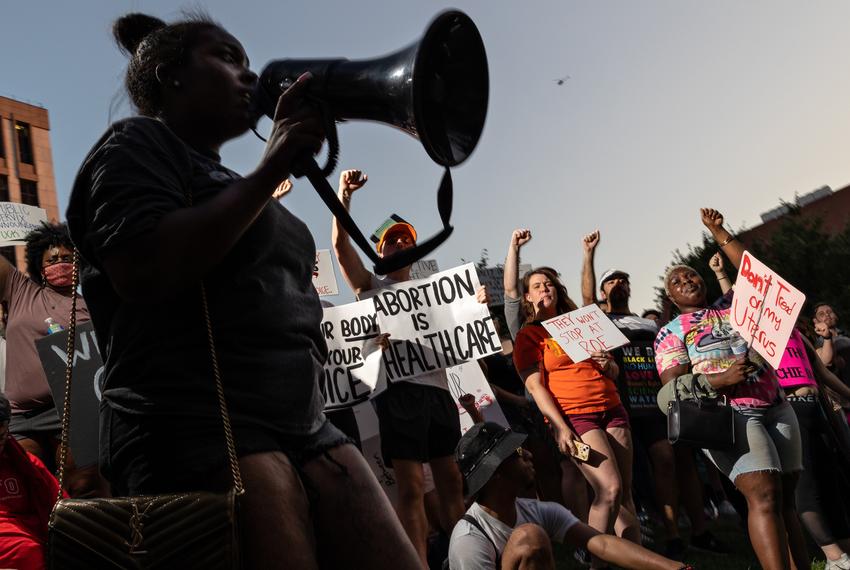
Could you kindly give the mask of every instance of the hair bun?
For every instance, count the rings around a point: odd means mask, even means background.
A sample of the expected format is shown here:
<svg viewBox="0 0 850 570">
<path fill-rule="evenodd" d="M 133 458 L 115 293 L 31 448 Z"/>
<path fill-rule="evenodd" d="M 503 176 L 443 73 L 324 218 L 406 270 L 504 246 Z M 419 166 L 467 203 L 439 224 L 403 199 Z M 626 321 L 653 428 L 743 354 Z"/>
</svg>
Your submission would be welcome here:
<svg viewBox="0 0 850 570">
<path fill-rule="evenodd" d="M 123 16 L 116 20 L 113 25 L 113 35 L 116 41 L 122 49 L 132 56 L 138 47 L 145 38 L 155 31 L 165 27 L 166 23 L 157 18 L 139 13 L 131 13 Z"/>
</svg>

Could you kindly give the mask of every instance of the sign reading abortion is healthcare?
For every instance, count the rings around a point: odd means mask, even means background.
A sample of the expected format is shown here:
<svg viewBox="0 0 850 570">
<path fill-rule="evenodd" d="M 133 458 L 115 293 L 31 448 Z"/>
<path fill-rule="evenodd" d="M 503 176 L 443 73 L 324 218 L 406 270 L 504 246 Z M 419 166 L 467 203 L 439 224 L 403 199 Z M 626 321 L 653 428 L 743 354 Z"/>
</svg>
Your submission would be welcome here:
<svg viewBox="0 0 850 570">
<path fill-rule="evenodd" d="M 473 264 L 467 264 L 456 268 L 437 273 L 425 279 L 398 283 L 374 292 L 372 298 L 381 332 L 390 334 L 390 348 L 382 354 L 388 382 L 397 381 L 483 357 L 501 351 L 502 347 L 486 305 L 476 302 L 476 292 L 480 285 Z"/>
</svg>

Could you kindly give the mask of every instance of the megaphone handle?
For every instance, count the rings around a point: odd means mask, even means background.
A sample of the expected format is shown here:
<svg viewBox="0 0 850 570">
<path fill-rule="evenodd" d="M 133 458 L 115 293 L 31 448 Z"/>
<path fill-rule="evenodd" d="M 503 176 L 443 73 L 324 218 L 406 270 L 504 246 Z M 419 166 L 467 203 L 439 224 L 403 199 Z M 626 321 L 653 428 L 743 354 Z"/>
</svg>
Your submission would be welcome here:
<svg viewBox="0 0 850 570">
<path fill-rule="evenodd" d="M 299 174 L 306 176 L 331 212 L 340 222 L 353 240 L 374 264 L 380 263 L 381 259 L 357 226 L 350 214 L 340 201 L 323 174 L 322 170 L 311 156 L 306 156 L 298 162 Z"/>
</svg>

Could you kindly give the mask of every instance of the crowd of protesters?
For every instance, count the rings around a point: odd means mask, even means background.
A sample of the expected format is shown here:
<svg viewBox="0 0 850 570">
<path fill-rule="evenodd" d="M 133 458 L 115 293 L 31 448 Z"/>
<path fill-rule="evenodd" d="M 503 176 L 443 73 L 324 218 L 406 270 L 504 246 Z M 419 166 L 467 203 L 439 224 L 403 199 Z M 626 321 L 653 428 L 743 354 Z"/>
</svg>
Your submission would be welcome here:
<svg viewBox="0 0 850 570">
<path fill-rule="evenodd" d="M 811 566 L 804 532 L 823 551 L 827 569 L 850 569 L 850 500 L 845 467 L 850 456 L 850 343 L 829 303 L 817 303 L 799 319 L 780 366 L 774 369 L 755 352 L 738 359 L 730 344 L 729 308 L 736 293 L 725 267 L 738 268 L 745 246 L 724 228 L 722 213 L 704 208 L 699 216 L 719 247 L 710 265 L 724 293 L 718 301 L 706 298 L 706 284 L 695 267 L 669 267 L 663 285 L 676 315 L 632 309 L 628 262 L 597 277 L 593 259 L 602 239 L 598 230 L 582 238 L 581 305 L 598 304 L 630 343 L 574 363 L 541 323 L 578 308 L 555 269 L 545 265 L 519 275 L 520 252 L 532 240 L 532 229 L 513 231 L 504 265 L 503 352 L 479 361 L 510 425 L 484 422 L 470 402 L 462 403 L 479 421 L 463 435 L 445 369 L 396 382 L 374 398 L 384 464 L 393 469 L 399 493 L 391 505 L 360 451 L 349 417 L 324 413 L 319 381 L 327 350 L 320 328 L 322 308 L 311 280 L 315 246 L 309 229 L 280 203 L 297 156 L 319 152 L 324 122 L 304 96 L 312 77 L 304 75 L 281 95 L 266 152 L 254 172 L 243 178 L 220 164 L 219 147 L 252 127 L 252 90 L 256 80 L 240 42 L 215 23 L 201 17 L 172 24 L 134 13 L 115 22 L 115 37 L 130 59 L 126 84 L 139 115 L 113 124 L 88 154 L 74 184 L 65 224 L 45 224 L 26 238 L 27 275 L 0 257 L 2 315 L 0 425 L 0 568 L 44 568 L 48 516 L 58 493 L 60 421 L 34 342 L 68 326 L 75 303 L 77 323 L 92 320 L 104 362 L 99 465 L 78 466 L 68 457 L 64 493 L 74 497 L 122 496 L 203 490 L 219 492 L 231 487 L 211 366 L 220 370 L 246 492 L 239 505 L 245 568 L 555 568 L 554 543 L 563 543 L 589 567 L 684 569 L 691 550 L 728 551 L 710 528 L 717 516 L 737 517 L 762 567 L 775 570 Z M 671 445 L 658 393 L 686 374 L 725 399 L 734 411 L 736 444 L 724 451 Z M 410 265 L 382 277 L 368 271 L 341 224 L 334 220 L 330 235 L 343 277 L 359 300 L 411 278 Z M 415 227 L 395 214 L 373 235 L 378 255 L 387 256 L 416 246 Z M 369 178 L 358 169 L 340 175 L 338 198 L 346 209 Z M 652 538 L 653 519 L 664 529 L 664 542 Z M 205 312 L 216 341 L 211 355 Z M 483 287 L 475 298 L 485 305 L 491 298 Z M 684 520 L 691 526 L 687 542 L 680 531 Z"/>
</svg>

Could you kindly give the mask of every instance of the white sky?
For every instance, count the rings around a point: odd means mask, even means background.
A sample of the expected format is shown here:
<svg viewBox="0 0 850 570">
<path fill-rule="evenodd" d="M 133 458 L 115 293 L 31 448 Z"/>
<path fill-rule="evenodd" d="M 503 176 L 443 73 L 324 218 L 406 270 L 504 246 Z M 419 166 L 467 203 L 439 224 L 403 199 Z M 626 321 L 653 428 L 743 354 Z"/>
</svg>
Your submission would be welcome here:
<svg viewBox="0 0 850 570">
<path fill-rule="evenodd" d="M 850 181 L 850 107 L 846 98 L 850 90 L 850 2 L 641 0 L 581 2 L 433 1 L 374 0 L 289 2 L 213 1 L 182 5 L 165 0 L 77 0 L 73 2 L 18 0 L 4 3 L 0 53 L 0 94 L 41 104 L 49 109 L 60 210 L 67 204 L 68 191 L 82 158 L 107 126 L 111 101 L 121 92 L 126 61 L 111 41 L 110 22 L 127 11 L 141 11 L 169 20 L 177 15 L 177 7 L 203 6 L 243 43 L 256 69 L 272 58 L 327 57 L 369 58 L 395 50 L 419 38 L 430 18 L 449 6 L 465 10 L 478 24 L 488 52 L 491 86 L 488 121 L 479 147 L 467 163 L 455 170 L 454 236 L 435 254 L 442 270 L 477 257 L 487 247 L 493 264 L 502 261 L 512 228 L 531 227 L 535 237 L 524 251 L 524 261 L 558 267 L 573 298 L 579 298 L 580 236 L 596 227 L 603 231 L 596 272 L 615 266 L 631 273 L 634 311 L 652 305 L 653 289 L 673 250 L 700 240 L 699 207 L 707 204 L 722 210 L 733 228 L 759 223 L 758 214 L 824 184 L 840 189 Z M 410 220 L 427 237 L 440 228 L 435 195 L 440 173 L 416 140 L 381 125 L 341 124 L 341 168 L 362 168 L 370 174 L 370 183 L 354 197 L 353 215 L 367 235 L 392 211 Z M 330 215 L 307 182 L 299 182 L 284 203 L 307 222 L 320 249 L 330 247 Z M 263 145 L 250 134 L 224 148 L 224 164 L 245 174 L 254 169 Z M 112 119 L 130 114 L 126 100 Z M 352 299 L 347 293 L 329 300 L 339 303 Z M 561 87 L 552 80 L 567 75 L 571 78 Z"/>
</svg>

